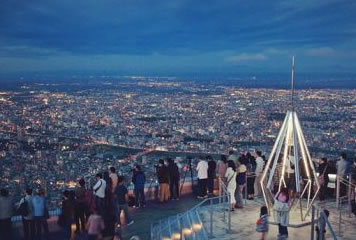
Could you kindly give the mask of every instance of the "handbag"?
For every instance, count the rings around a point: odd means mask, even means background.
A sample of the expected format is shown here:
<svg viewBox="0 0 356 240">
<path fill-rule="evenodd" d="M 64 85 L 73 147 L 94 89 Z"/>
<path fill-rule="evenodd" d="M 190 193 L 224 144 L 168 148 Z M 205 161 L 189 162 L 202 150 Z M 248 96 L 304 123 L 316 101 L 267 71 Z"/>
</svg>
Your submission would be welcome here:
<svg viewBox="0 0 356 240">
<path fill-rule="evenodd" d="M 324 176 L 327 168 L 328 167 L 327 165 L 324 169 L 323 173 L 319 176 L 318 175 L 318 180 L 319 186 L 323 186 L 325 184 L 325 180 Z"/>
</svg>

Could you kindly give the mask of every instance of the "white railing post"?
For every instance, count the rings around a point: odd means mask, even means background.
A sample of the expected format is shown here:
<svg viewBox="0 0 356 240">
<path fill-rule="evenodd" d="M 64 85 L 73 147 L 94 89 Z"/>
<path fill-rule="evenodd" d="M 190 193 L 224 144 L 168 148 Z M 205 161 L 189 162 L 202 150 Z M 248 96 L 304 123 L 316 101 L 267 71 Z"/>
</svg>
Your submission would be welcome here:
<svg viewBox="0 0 356 240">
<path fill-rule="evenodd" d="M 349 175 L 348 190 L 348 201 L 349 213 L 349 217 L 351 217 L 352 206 L 351 205 L 351 200 L 352 184 L 352 178 L 351 180 L 352 175 L 350 173 Z"/>
</svg>

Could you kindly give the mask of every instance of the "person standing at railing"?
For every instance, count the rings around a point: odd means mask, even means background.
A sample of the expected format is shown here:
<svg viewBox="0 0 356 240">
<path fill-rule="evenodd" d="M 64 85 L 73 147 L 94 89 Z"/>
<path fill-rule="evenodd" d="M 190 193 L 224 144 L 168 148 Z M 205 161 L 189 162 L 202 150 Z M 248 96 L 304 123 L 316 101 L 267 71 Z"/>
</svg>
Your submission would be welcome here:
<svg viewBox="0 0 356 240">
<path fill-rule="evenodd" d="M 37 192 L 34 193 L 36 194 L 32 197 L 33 211 L 33 218 L 35 226 L 35 239 L 37 240 L 41 240 L 42 238 L 42 226 L 45 226 L 44 222 L 46 221 L 47 222 L 46 216 L 44 215 L 48 214 L 48 212 L 44 195 L 44 190 L 42 189 Z M 46 239 L 48 238 L 48 228 L 45 230 Z"/>
<path fill-rule="evenodd" d="M 207 157 L 208 163 L 208 184 L 207 182 L 208 188 L 208 195 L 213 196 L 214 196 L 214 182 L 216 175 L 216 163 L 212 157 L 210 156 Z"/>
<path fill-rule="evenodd" d="M 33 213 L 32 194 L 32 190 L 31 188 L 27 188 L 25 191 L 25 197 L 21 199 L 18 205 L 20 209 L 22 204 L 25 204 L 27 209 L 27 214 L 25 215 L 23 215 L 23 221 L 24 239 L 27 240 L 34 239 L 35 226 L 34 224 L 33 217 Z"/>
<path fill-rule="evenodd" d="M 253 200 L 254 198 L 254 193 L 255 195 L 254 189 L 256 165 L 256 161 L 254 157 L 252 156 L 250 152 L 249 151 L 246 155 L 247 159 L 247 186 L 248 198 L 249 200 Z"/>
<path fill-rule="evenodd" d="M 102 173 L 97 173 L 99 174 L 96 174 L 97 183 L 94 185 L 93 189 L 95 197 L 95 205 L 98 213 L 103 216 L 104 214 L 104 202 L 105 198 L 106 182 L 103 178 L 103 177 Z"/>
<path fill-rule="evenodd" d="M 163 159 L 160 159 L 159 162 L 158 166 L 156 167 L 157 175 L 159 186 L 159 199 L 160 197 L 159 201 L 162 203 L 168 202 L 169 196 L 169 170 L 165 164 Z"/>
<path fill-rule="evenodd" d="M 237 162 L 237 174 L 236 181 L 237 185 L 235 193 L 236 203 L 236 208 L 243 208 L 243 190 L 245 186 L 246 188 L 246 176 L 247 172 L 246 163 L 246 158 L 244 154 L 242 154 Z"/>
<path fill-rule="evenodd" d="M 235 161 L 229 160 L 227 164 L 228 164 L 228 167 L 225 176 L 227 180 L 227 191 L 229 192 L 230 198 L 230 204 L 231 202 L 230 210 L 233 211 L 234 211 L 236 202 L 235 198 L 236 182 L 236 166 L 234 162 Z"/>
<path fill-rule="evenodd" d="M 262 157 L 262 153 L 261 151 L 257 151 L 256 154 L 257 154 L 256 163 L 256 169 L 255 174 L 256 172 L 255 186 L 254 184 L 255 192 L 255 196 L 257 197 L 261 195 L 262 193 L 260 182 L 261 181 L 264 165 L 264 161 Z"/>
<path fill-rule="evenodd" d="M 79 180 L 78 184 L 75 188 L 75 197 L 76 195 L 75 204 L 75 208 L 74 215 L 76 227 L 76 232 L 78 233 L 85 230 L 85 215 L 87 211 L 88 205 L 86 199 L 86 194 L 85 181 L 83 178 Z"/>
<path fill-rule="evenodd" d="M 200 158 L 199 162 L 196 169 L 197 171 L 198 178 L 199 192 L 198 198 L 207 198 L 207 188 L 208 170 L 208 163 L 202 158 Z"/>
<path fill-rule="evenodd" d="M 134 185 L 135 201 L 135 203 L 134 208 L 145 207 L 145 199 L 144 190 L 146 179 L 144 172 L 141 170 L 141 166 L 137 164 L 133 170 L 133 172 L 132 181 Z"/>
<path fill-rule="evenodd" d="M 319 162 L 318 170 L 319 174 L 318 180 L 320 185 L 319 196 L 320 201 L 325 201 L 327 197 L 327 192 L 329 180 L 328 174 L 330 173 L 327 159 L 326 158 L 322 158 Z"/>
<path fill-rule="evenodd" d="M 1 189 L 0 192 L 0 233 L 1 239 L 6 240 L 12 240 L 12 227 L 11 218 L 13 214 L 13 208 L 12 197 L 9 196 L 9 193 L 7 189 Z"/>
<path fill-rule="evenodd" d="M 347 160 L 347 156 L 345 152 L 342 152 L 340 156 L 340 160 L 336 162 L 337 174 L 337 175 L 345 180 L 349 177 L 348 176 L 352 171 L 352 167 L 351 163 Z M 342 197 L 346 195 L 347 191 L 347 187 L 345 183 L 340 182 L 340 193 L 339 197 Z"/>
<path fill-rule="evenodd" d="M 225 175 L 227 168 L 227 160 L 225 155 L 221 155 L 221 159 L 218 161 L 216 171 L 218 176 L 221 180 L 225 181 Z"/>
</svg>

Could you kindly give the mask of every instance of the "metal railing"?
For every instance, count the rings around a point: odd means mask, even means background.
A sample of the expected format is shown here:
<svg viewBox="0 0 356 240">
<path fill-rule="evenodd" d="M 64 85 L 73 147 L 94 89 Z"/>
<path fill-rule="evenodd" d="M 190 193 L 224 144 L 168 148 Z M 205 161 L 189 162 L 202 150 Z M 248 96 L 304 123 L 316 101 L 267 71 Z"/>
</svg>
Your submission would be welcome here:
<svg viewBox="0 0 356 240">
<path fill-rule="evenodd" d="M 48 212 L 50 217 L 57 216 L 59 216 L 61 213 L 61 209 L 57 208 L 58 209 L 50 210 Z M 11 222 L 13 222 L 13 223 L 22 221 L 23 217 L 19 215 L 15 215 L 17 216 L 12 216 L 11 218 Z"/>
<path fill-rule="evenodd" d="M 311 240 L 316 240 L 325 239 L 325 237 L 321 237 L 325 234 L 326 227 L 328 229 L 334 240 L 338 240 L 338 238 L 328 218 L 323 209 L 318 206 L 314 204 L 312 206 L 311 226 Z M 318 231 L 318 236 L 320 237 L 315 238 L 315 234 L 316 230 Z M 318 229 L 315 229 L 315 224 L 318 224 Z M 320 222 L 324 222 L 326 224 L 320 224 Z"/>
<path fill-rule="evenodd" d="M 160 220 L 157 224 L 151 224 L 151 240 L 179 240 L 184 239 L 201 240 L 205 240 L 213 237 L 214 233 L 214 215 L 219 208 L 223 210 L 223 216 L 225 223 L 227 220 L 227 232 L 231 232 L 231 212 L 227 210 L 227 215 L 225 210 L 230 208 L 231 198 L 223 181 L 219 178 L 219 189 L 221 189 L 221 194 L 218 196 L 205 199 L 201 202 L 189 210 L 181 214 L 178 214 L 168 218 Z M 207 210 L 209 214 L 206 224 L 203 224 L 201 217 L 201 209 Z"/>
<path fill-rule="evenodd" d="M 346 179 L 338 175 L 336 175 L 336 207 L 339 208 L 340 206 L 340 202 L 342 202 L 343 198 L 347 198 L 349 209 L 351 213 L 351 196 L 356 187 L 356 185 L 352 183 L 352 178 L 351 173 L 348 177 L 348 179 Z M 347 196 L 340 196 L 340 189 L 343 184 L 347 189 Z"/>
</svg>

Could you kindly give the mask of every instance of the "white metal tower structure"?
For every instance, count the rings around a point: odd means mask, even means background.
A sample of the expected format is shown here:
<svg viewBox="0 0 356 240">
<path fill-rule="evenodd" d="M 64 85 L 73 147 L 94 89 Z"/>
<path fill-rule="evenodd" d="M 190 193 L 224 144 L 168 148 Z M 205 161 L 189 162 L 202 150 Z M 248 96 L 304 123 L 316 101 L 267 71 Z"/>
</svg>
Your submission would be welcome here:
<svg viewBox="0 0 356 240">
<path fill-rule="evenodd" d="M 292 204 L 300 207 L 301 218 L 302 222 L 305 219 L 320 189 L 319 184 L 315 170 L 302 130 L 301 125 L 295 110 L 294 89 L 294 72 L 295 68 L 293 55 L 292 61 L 291 90 L 291 103 L 290 110 L 287 111 L 286 116 L 273 147 L 266 165 L 260 182 L 265 202 L 269 210 L 272 208 L 274 195 L 284 187 L 286 187 L 291 192 Z M 294 204 L 296 198 L 298 200 L 297 204 Z M 306 209 L 303 215 L 303 208 Z M 307 201 L 302 201 L 304 197 Z"/>
</svg>

